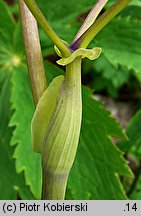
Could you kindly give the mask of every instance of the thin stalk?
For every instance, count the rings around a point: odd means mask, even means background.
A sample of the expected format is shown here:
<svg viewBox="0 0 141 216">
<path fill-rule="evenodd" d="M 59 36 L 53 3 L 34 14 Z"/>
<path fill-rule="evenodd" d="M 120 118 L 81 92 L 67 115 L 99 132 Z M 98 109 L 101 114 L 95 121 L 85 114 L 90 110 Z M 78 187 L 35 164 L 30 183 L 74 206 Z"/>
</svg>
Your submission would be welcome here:
<svg viewBox="0 0 141 216">
<path fill-rule="evenodd" d="M 81 47 L 86 48 L 88 45 L 90 43 L 100 30 L 104 28 L 111 20 L 112 19 L 125 7 L 128 3 L 132 1 L 133 0 L 119 0 L 104 13 L 88 28 L 84 34 L 78 38 L 74 44 L 70 46 L 72 49 L 76 49 Z"/>
<path fill-rule="evenodd" d="M 98 0 L 98 1 L 91 10 L 86 18 L 83 23 L 75 37 L 72 43 L 73 44 L 86 30 L 93 24 L 100 12 L 103 8 L 107 2 L 109 0 Z"/>
<path fill-rule="evenodd" d="M 40 44 L 39 38 L 38 31 L 37 23 L 35 19 L 25 4 L 23 0 L 19 0 L 20 14 L 21 18 L 23 35 L 24 39 L 25 49 L 28 67 L 28 69 L 31 85 L 33 95 L 35 106 L 36 106 L 40 98 L 47 87 L 47 85 L 44 67 L 43 61 Z"/>
<path fill-rule="evenodd" d="M 58 48 L 64 57 L 66 57 L 70 55 L 71 53 L 69 49 L 67 47 L 58 36 L 52 28 L 49 23 L 46 19 L 41 11 L 34 0 L 24 0 L 24 1 L 33 15 L 36 19 L 37 21 L 41 26 L 45 32 L 49 37 L 52 41 Z"/>
</svg>

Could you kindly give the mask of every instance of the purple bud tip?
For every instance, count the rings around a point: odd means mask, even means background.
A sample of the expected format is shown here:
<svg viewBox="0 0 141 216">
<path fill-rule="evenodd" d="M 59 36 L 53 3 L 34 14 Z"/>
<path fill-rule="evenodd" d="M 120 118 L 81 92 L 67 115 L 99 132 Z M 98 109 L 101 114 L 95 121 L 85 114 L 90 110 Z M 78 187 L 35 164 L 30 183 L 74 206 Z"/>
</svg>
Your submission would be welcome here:
<svg viewBox="0 0 141 216">
<path fill-rule="evenodd" d="M 69 48 L 71 51 L 72 52 L 73 52 L 79 48 L 79 39 L 77 40 L 72 42 L 72 43 L 69 47 Z"/>
</svg>

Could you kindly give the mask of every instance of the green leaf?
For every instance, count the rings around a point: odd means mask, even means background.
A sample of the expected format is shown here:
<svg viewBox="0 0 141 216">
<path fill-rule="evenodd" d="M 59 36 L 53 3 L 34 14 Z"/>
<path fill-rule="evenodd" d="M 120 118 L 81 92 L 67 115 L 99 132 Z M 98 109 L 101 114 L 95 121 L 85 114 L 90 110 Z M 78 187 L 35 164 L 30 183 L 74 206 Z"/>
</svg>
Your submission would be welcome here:
<svg viewBox="0 0 141 216">
<path fill-rule="evenodd" d="M 133 0 L 135 1 L 131 1 L 129 4 L 129 6 L 141 6 L 141 4 L 140 0 Z M 110 0 L 107 4 L 108 7 L 112 5 L 112 4 L 116 2 L 116 0 Z"/>
<path fill-rule="evenodd" d="M 29 86 L 29 81 L 27 75 L 27 70 L 25 66 L 17 68 L 15 68 L 12 74 L 12 93 L 11 97 L 12 107 L 14 113 L 10 122 L 10 126 L 16 127 L 11 141 L 11 145 L 16 145 L 16 148 L 14 153 L 14 157 L 16 160 L 16 168 L 19 173 L 23 171 L 24 171 L 25 175 L 26 184 L 29 185 L 31 190 L 35 197 L 35 198 L 40 199 L 41 194 L 41 180 L 42 182 L 41 173 L 41 164 L 40 155 L 36 153 L 33 152 L 31 142 L 31 132 L 30 128 L 32 116 L 34 112 L 33 100 L 32 97 L 31 90 Z"/>
<path fill-rule="evenodd" d="M 136 183 L 135 187 L 133 191 L 129 197 L 131 200 L 141 200 L 141 174 L 140 174 L 139 178 Z"/>
<path fill-rule="evenodd" d="M 5 40 L 9 40 L 10 43 L 11 40 L 11 34 L 13 34 L 13 30 L 15 26 L 14 20 L 10 12 L 10 11 L 6 5 L 3 1 L 0 1 L 0 13 L 1 17 L 0 22 L 0 43 L 3 42 L 4 38 Z"/>
<path fill-rule="evenodd" d="M 0 23 L 0 149 L 1 147 L 0 156 L 1 160 L 0 167 L 0 171 L 1 175 L 0 180 L 0 199 L 16 199 L 18 196 L 22 199 L 33 199 L 33 196 L 28 186 L 26 186 L 23 173 L 17 174 L 15 167 L 15 161 L 13 157 L 14 148 L 10 146 L 11 136 L 12 138 L 13 129 L 8 126 L 10 120 L 11 114 L 10 107 L 11 85 L 11 73 L 14 67 L 20 64 L 20 58 L 15 50 L 15 46 L 13 42 L 13 34 L 17 26 L 14 21 L 11 14 L 9 9 L 2 0 L 0 3 L 0 12 L 1 16 Z"/>
<path fill-rule="evenodd" d="M 120 65 L 117 66 L 117 67 L 110 63 L 104 55 L 103 52 L 100 57 L 95 61 L 94 62 L 90 62 L 85 60 L 84 65 L 84 69 L 86 76 L 87 77 L 91 76 L 91 78 L 90 87 L 94 89 L 96 93 L 96 94 L 100 91 L 104 92 L 106 91 L 107 92 L 109 96 L 116 97 L 118 96 L 118 91 L 120 87 L 127 83 L 130 77 L 130 73 L 127 68 Z"/>
<path fill-rule="evenodd" d="M 126 196 L 119 179 L 119 175 L 131 177 L 131 172 L 126 162 L 121 153 L 116 146 L 111 142 L 111 137 L 116 136 L 123 137 L 122 131 L 119 125 L 115 120 L 110 117 L 110 113 L 103 108 L 100 102 L 94 101 L 92 98 L 92 92 L 84 87 L 83 94 L 83 115 L 82 128 L 80 137 L 80 141 L 75 162 L 70 175 L 68 186 L 72 191 L 73 197 L 76 199 L 126 199 Z"/>
<path fill-rule="evenodd" d="M 97 45 L 102 47 L 104 52 L 104 54 L 108 60 L 108 61 L 117 66 L 119 64 L 126 66 L 128 70 L 133 69 L 136 73 L 136 75 L 140 80 L 141 76 L 141 69 L 140 71 L 141 65 L 140 57 L 141 55 L 141 51 L 140 46 L 141 48 L 141 42 L 140 37 L 141 39 L 141 34 L 139 30 L 141 27 L 141 21 L 136 19 L 119 18 L 115 18 L 113 21 L 108 24 L 108 26 L 101 31 L 96 38 L 95 41 Z"/>
<path fill-rule="evenodd" d="M 93 65 L 94 70 L 96 70 L 104 79 L 106 81 L 111 83 L 108 85 L 112 85 L 111 84 L 117 89 L 127 82 L 129 77 L 129 70 L 128 72 L 127 68 L 121 67 L 119 64 L 118 67 L 116 67 L 108 61 L 104 55 L 101 55 L 100 58 L 96 59 L 98 60 L 94 62 Z"/>
<path fill-rule="evenodd" d="M 23 59 L 25 59 L 24 47 L 23 38 L 21 26 L 21 23 L 19 22 L 18 21 L 13 32 L 12 42 L 12 46 L 15 53 Z"/>
<path fill-rule="evenodd" d="M 131 152 L 135 154 L 138 159 L 140 158 L 141 152 L 141 138 L 140 134 L 141 130 L 141 123 L 140 125 L 141 119 L 141 109 L 139 109 L 131 119 L 128 124 L 126 130 L 126 134 L 127 132 L 128 138 L 129 138 L 127 142 L 122 142 L 121 145 L 121 149 L 123 149 L 126 153 L 130 152 L 131 154 Z"/>
<path fill-rule="evenodd" d="M 74 0 L 72 0 L 69 2 L 62 0 L 54 0 L 53 2 L 49 1 L 47 1 L 41 0 L 43 1 L 37 0 L 37 2 L 44 14 L 50 22 L 54 23 L 55 25 L 55 21 L 58 20 L 58 25 L 59 23 L 59 22 L 63 20 L 67 23 L 70 23 L 70 21 L 78 16 L 82 13 L 87 12 L 85 11 L 90 10 L 97 1 L 98 0 L 77 0 L 77 2 Z"/>
<path fill-rule="evenodd" d="M 135 147 L 137 150 L 140 157 L 141 151 L 141 134 L 140 136 L 141 128 L 141 123 L 140 125 L 141 119 L 141 109 L 139 109 L 136 114 L 132 117 L 127 127 L 127 134 L 129 138 L 129 141 L 127 147 L 128 145 L 128 149 L 131 149 L 131 147 Z"/>
<path fill-rule="evenodd" d="M 126 132 L 128 136 L 128 141 L 124 142 L 123 141 L 120 145 L 120 148 L 127 154 L 132 168 L 134 172 L 135 177 L 133 178 L 136 178 L 129 181 L 125 180 L 126 187 L 128 186 L 130 194 L 129 198 L 131 199 L 135 199 L 140 200 L 141 198 L 140 191 L 141 193 L 141 123 L 140 125 L 141 119 L 141 109 L 139 109 L 131 119 L 128 124 L 127 127 Z"/>
<path fill-rule="evenodd" d="M 1 1 L 0 4 L 0 12 L 2 22 L 1 20 L 0 24 L 0 68 L 7 68 L 11 70 L 13 69 L 11 68 L 15 65 L 17 58 L 17 57 L 16 53 L 13 52 L 13 48 L 12 44 L 13 38 L 13 32 L 16 26 L 16 25 L 9 10 L 9 9 L 3 1 Z"/>
<path fill-rule="evenodd" d="M 141 134 L 140 136 L 141 128 L 141 123 L 140 125 L 141 119 L 141 109 L 139 109 L 131 119 L 128 124 L 127 127 L 126 131 L 129 139 L 128 140 L 127 142 L 123 142 L 120 147 L 125 151 L 128 156 L 129 160 L 135 176 L 133 180 L 129 182 L 127 180 L 126 184 L 129 188 L 130 194 L 129 198 L 132 199 L 140 199 L 141 183 Z"/>
<path fill-rule="evenodd" d="M 19 174 L 16 173 L 15 166 L 15 162 L 13 159 L 13 150 L 14 150 L 10 145 L 10 140 L 12 135 L 13 129 L 8 127 L 9 122 L 11 114 L 10 111 L 10 97 L 11 85 L 10 78 L 8 75 L 3 81 L 3 83 L 0 83 L 2 86 L 0 93 L 0 150 L 1 148 L 0 155 L 1 160 L 0 167 L 0 174 L 1 172 L 0 179 L 0 199 L 17 199 L 17 195 L 18 196 L 22 199 L 33 199 L 33 197 L 28 187 L 25 185 L 23 173 Z"/>
<path fill-rule="evenodd" d="M 0 19 L 0 68 L 2 68 L 5 70 L 12 71 L 14 67 L 19 66 L 17 65 L 21 64 L 23 57 L 23 44 L 21 38 L 21 30 L 19 24 L 16 24 L 13 19 L 9 9 L 3 2 L 0 2 L 0 12 L 2 19 Z"/>
<path fill-rule="evenodd" d="M 138 4 L 134 4 L 134 2 L 135 1 L 130 2 L 133 3 L 132 6 L 130 3 L 119 15 L 119 16 L 124 17 L 128 17 L 129 20 L 129 16 L 131 20 L 132 19 L 141 20 L 141 16 L 140 12 L 141 8 L 141 1 L 138 6 Z"/>
</svg>

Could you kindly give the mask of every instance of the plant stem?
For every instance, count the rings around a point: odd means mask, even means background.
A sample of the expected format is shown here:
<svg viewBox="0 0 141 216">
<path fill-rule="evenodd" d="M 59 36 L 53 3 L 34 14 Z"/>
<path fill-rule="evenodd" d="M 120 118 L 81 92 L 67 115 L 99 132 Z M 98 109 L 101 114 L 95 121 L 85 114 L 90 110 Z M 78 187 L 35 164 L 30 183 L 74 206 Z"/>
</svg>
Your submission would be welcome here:
<svg viewBox="0 0 141 216">
<path fill-rule="evenodd" d="M 36 106 L 40 98 L 47 87 L 47 85 L 44 67 L 43 61 L 40 44 L 39 38 L 38 31 L 37 23 L 35 19 L 28 9 L 23 0 L 19 0 L 20 13 L 22 25 L 23 34 L 25 47 L 26 56 L 27 60 L 28 68 L 30 79 L 33 96 L 35 105 Z"/>
<path fill-rule="evenodd" d="M 74 39 L 72 43 L 73 44 L 86 30 L 93 24 L 100 12 L 107 2 L 109 0 L 98 0 L 98 1 L 91 10 L 86 18 L 83 23 L 77 34 Z"/>
<path fill-rule="evenodd" d="M 62 54 L 62 56 L 66 57 L 70 55 L 71 53 L 69 49 L 67 47 L 58 36 L 54 31 L 47 20 L 46 19 L 41 11 L 34 0 L 24 0 L 24 1 L 33 15 L 41 26 L 45 32 L 49 37 L 52 41 L 58 48 Z"/>
<path fill-rule="evenodd" d="M 65 197 L 66 186 L 69 173 L 75 158 L 76 153 L 79 139 L 81 124 L 82 112 L 81 89 L 81 57 L 77 57 L 75 60 L 66 66 L 66 71 L 65 78 L 61 86 L 60 90 L 57 104 L 51 120 L 48 126 L 44 139 L 42 147 L 42 170 L 43 176 L 42 199 L 52 200 L 55 199 L 63 200 Z"/>
<path fill-rule="evenodd" d="M 133 0 L 119 0 L 112 6 L 96 20 L 84 33 L 80 38 L 78 38 L 74 44 L 69 47 L 76 49 L 81 47 L 86 48 L 88 45 L 101 29 L 107 25 L 111 19 L 115 17 L 128 3 L 132 1 Z"/>
<path fill-rule="evenodd" d="M 43 176 L 42 193 L 42 198 L 40 199 L 45 200 L 64 200 L 66 188 L 68 176 L 66 175 L 62 176 L 64 175 L 58 174 L 58 175 L 53 173 L 43 172 Z"/>
</svg>

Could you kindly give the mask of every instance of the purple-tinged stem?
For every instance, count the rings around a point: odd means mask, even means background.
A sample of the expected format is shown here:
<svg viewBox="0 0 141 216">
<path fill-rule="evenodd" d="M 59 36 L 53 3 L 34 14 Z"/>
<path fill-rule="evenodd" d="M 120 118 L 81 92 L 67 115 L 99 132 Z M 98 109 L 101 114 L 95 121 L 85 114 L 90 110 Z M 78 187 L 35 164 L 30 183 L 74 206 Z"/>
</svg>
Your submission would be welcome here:
<svg viewBox="0 0 141 216">
<path fill-rule="evenodd" d="M 101 11 L 107 2 L 109 0 L 98 0 L 97 2 L 91 10 L 86 18 L 83 23 L 75 37 L 72 43 L 72 44 L 76 42 L 75 41 L 79 38 L 80 38 L 81 35 L 92 25 Z"/>
<path fill-rule="evenodd" d="M 39 38 L 38 29 L 37 23 L 34 17 L 29 10 L 23 0 L 19 0 L 20 13 L 22 25 L 22 29 L 24 40 L 26 56 L 27 61 L 28 69 L 30 80 L 33 95 L 35 106 L 36 106 L 40 98 L 47 87 L 46 77 L 44 67 L 42 55 L 41 50 L 40 42 Z"/>
</svg>

